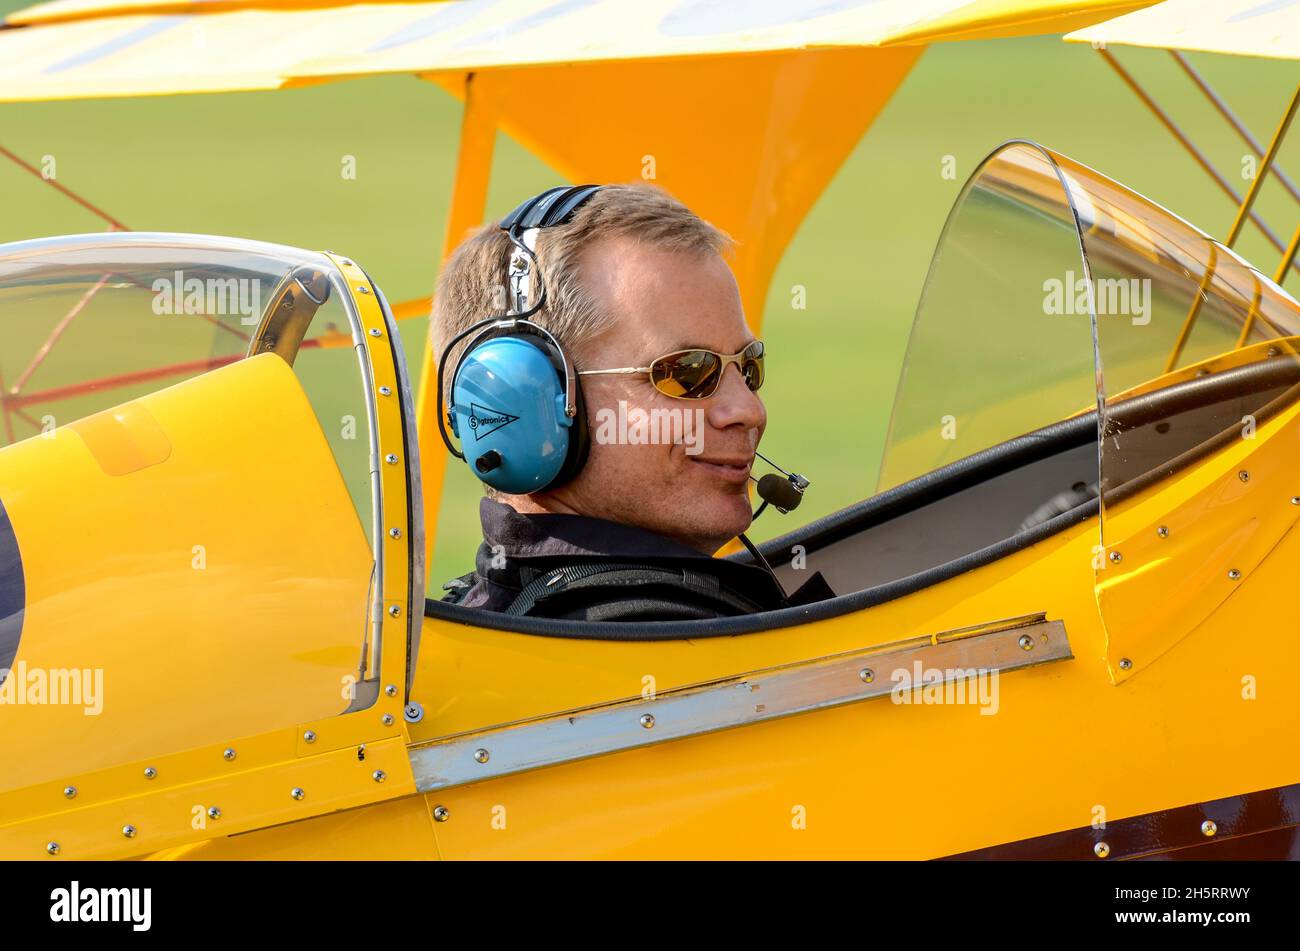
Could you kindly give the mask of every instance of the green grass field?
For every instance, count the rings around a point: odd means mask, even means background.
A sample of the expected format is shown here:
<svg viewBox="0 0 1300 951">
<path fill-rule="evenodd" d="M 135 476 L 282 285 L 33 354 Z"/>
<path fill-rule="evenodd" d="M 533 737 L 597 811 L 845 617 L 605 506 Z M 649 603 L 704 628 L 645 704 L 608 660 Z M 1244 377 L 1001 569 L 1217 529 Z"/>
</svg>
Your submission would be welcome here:
<svg viewBox="0 0 1300 951">
<path fill-rule="evenodd" d="M 1214 235 L 1224 234 L 1234 209 L 1090 48 L 1039 38 L 939 45 L 928 51 L 813 209 L 778 268 L 769 294 L 764 333 L 770 356 L 765 398 L 770 419 L 764 452 L 815 482 L 797 521 L 766 515 L 753 534 L 764 539 L 872 494 L 912 316 L 938 234 L 962 183 L 985 154 L 1007 138 L 1033 138 L 1141 191 Z M 458 134 L 460 105 L 433 85 L 411 77 L 353 80 L 293 91 L 92 102 L 0 105 L 0 144 L 36 164 L 53 155 L 59 180 L 135 228 L 227 234 L 344 252 L 361 262 L 395 302 L 428 294 L 435 280 Z M 1121 50 L 1119 54 L 1240 190 L 1244 147 L 1162 52 Z M 1291 64 L 1198 55 L 1194 62 L 1257 135 L 1268 140 L 1296 78 Z M 0 241 L 103 229 L 97 219 L 13 165 L 0 160 Z M 478 482 L 459 466 L 449 474 L 431 576 L 435 584 L 470 567 L 477 534 Z M 488 210 L 495 216 L 555 181 L 555 173 L 503 136 L 498 145 Z M 1258 207 L 1285 238 L 1295 225 L 1295 206 L 1277 185 L 1268 184 Z M 1278 257 L 1253 230 L 1238 244 L 1244 254 L 1270 273 Z M 419 360 L 425 327 L 416 319 L 403 326 L 410 360 Z M 968 359 L 1000 344 L 972 328 Z M 792 286 L 807 288 L 807 310 L 790 308 Z M 342 179 L 340 165 L 349 154 L 356 159 L 357 179 Z M 956 158 L 956 181 L 941 175 L 944 155 Z M 1300 166 L 1294 141 L 1282 154 L 1282 165 Z M 0 13 L 22 5 L 0 0 Z"/>
</svg>

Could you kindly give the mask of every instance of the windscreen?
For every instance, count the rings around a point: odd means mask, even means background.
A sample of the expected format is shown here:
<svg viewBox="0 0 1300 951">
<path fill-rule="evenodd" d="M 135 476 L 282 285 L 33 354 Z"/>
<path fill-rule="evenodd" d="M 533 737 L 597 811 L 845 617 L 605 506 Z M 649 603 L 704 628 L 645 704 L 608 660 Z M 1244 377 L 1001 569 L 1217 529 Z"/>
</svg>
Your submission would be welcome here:
<svg viewBox="0 0 1300 951">
<path fill-rule="evenodd" d="M 1086 273 L 1076 223 L 1052 155 L 1034 144 L 1015 142 L 1002 147 L 982 163 L 962 191 L 942 232 L 919 303 L 887 437 L 878 490 L 888 489 L 1007 441 L 1096 407 L 1093 329 L 1087 300 L 1075 291 Z"/>
</svg>

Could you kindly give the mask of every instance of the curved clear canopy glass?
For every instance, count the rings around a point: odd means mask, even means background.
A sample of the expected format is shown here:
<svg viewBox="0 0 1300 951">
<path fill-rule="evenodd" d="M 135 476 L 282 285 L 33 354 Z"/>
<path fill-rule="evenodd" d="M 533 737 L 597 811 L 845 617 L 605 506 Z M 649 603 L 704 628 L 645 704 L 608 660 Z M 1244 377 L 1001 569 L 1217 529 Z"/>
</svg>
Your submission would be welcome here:
<svg viewBox="0 0 1300 951">
<path fill-rule="evenodd" d="M 943 230 L 919 304 L 887 438 L 879 489 L 889 488 L 949 463 L 1080 413 L 1099 413 L 1099 488 L 1104 513 L 1122 500 L 1172 474 L 1240 431 L 1244 419 L 1257 426 L 1288 402 L 1300 376 L 1295 344 L 1300 333 L 1300 304 L 1241 257 L 1161 206 L 1069 158 L 1029 142 L 1010 142 L 989 155 L 965 186 Z"/>
<path fill-rule="evenodd" d="M 1078 232 L 1054 161 L 1046 151 L 1027 143 L 1009 143 L 985 160 L 963 188 L 943 230 L 918 305 L 886 441 L 878 492 L 1096 406 L 1093 333 L 1088 312 L 1075 307 L 1075 295 L 1063 296 L 1053 291 L 1085 273 Z"/>
</svg>

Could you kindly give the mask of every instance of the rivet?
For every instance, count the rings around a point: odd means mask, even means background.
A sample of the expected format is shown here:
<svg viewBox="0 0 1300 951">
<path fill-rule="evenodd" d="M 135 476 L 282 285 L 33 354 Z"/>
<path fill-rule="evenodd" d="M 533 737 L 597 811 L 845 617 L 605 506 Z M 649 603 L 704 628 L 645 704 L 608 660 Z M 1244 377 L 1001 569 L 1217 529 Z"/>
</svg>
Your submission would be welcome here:
<svg viewBox="0 0 1300 951">
<path fill-rule="evenodd" d="M 1169 531 L 1168 527 L 1162 525 L 1157 528 L 1157 536 L 1163 539 L 1169 537 Z"/>
<path fill-rule="evenodd" d="M 316 731 L 308 730 L 303 733 L 303 738 L 306 743 L 314 743 L 317 737 Z"/>
<path fill-rule="evenodd" d="M 1132 668 L 1132 663 L 1131 659 L 1127 658 L 1121 658 L 1119 662 L 1119 667 L 1123 670 L 1128 670 Z"/>
<path fill-rule="evenodd" d="M 208 817 L 214 820 L 220 819 L 222 814 L 220 808 L 213 806 L 207 810 Z"/>
<path fill-rule="evenodd" d="M 306 794 L 303 789 L 299 787 L 294 787 L 290 792 L 291 798 L 295 800 L 302 800 Z"/>
<path fill-rule="evenodd" d="M 379 393 L 384 396 L 390 396 L 392 392 L 391 388 L 385 385 L 379 387 Z"/>
<path fill-rule="evenodd" d="M 389 453 L 385 456 L 385 460 L 388 464 L 393 465 L 397 464 L 398 458 L 396 454 Z"/>
<path fill-rule="evenodd" d="M 1118 551 L 1112 551 L 1109 555 L 1109 560 L 1113 563 L 1119 564 L 1122 560 L 1122 554 Z"/>
<path fill-rule="evenodd" d="M 1250 481 L 1250 476 L 1249 472 L 1245 470 L 1238 471 L 1238 477 L 1240 481 L 1244 483 Z"/>
<path fill-rule="evenodd" d="M 1201 825 L 1200 829 L 1203 835 L 1207 837 L 1213 837 L 1217 832 L 1217 825 L 1214 821 L 1206 819 Z"/>
<path fill-rule="evenodd" d="M 389 530 L 389 536 L 394 539 L 397 539 L 401 537 L 401 532 L 399 528 L 394 527 Z"/>
<path fill-rule="evenodd" d="M 137 832 L 136 828 L 133 825 L 127 824 L 122 827 L 122 835 L 128 839 L 136 837 Z"/>
<path fill-rule="evenodd" d="M 144 769 L 144 777 L 148 780 L 156 779 L 157 773 L 156 768 L 149 766 Z"/>
<path fill-rule="evenodd" d="M 1034 640 L 1029 634 L 1022 634 L 1018 640 L 1019 646 L 1026 651 L 1032 650 L 1034 646 Z"/>
<path fill-rule="evenodd" d="M 874 681 L 874 671 L 869 668 L 863 668 L 859 673 L 860 679 L 865 683 L 870 683 Z"/>
<path fill-rule="evenodd" d="M 384 726 L 391 726 L 394 721 L 394 717 L 390 714 L 386 713 L 381 716 L 381 721 Z"/>
<path fill-rule="evenodd" d="M 1270 357 L 1275 357 L 1281 354 L 1281 350 L 1276 346 L 1269 346 L 1266 351 L 1266 355 Z"/>
<path fill-rule="evenodd" d="M 356 287 L 357 292 L 363 294 L 369 294 L 370 292 L 369 288 L 363 285 Z"/>
<path fill-rule="evenodd" d="M 400 616 L 401 611 L 400 607 L 396 605 L 391 605 L 388 609 L 389 616 L 396 617 Z"/>
<path fill-rule="evenodd" d="M 397 688 L 394 684 L 390 684 L 385 687 L 385 694 L 390 697 L 396 696 L 397 692 Z"/>
<path fill-rule="evenodd" d="M 236 751 L 232 748 L 229 747 L 224 750 L 222 756 L 228 761 L 233 761 L 236 757 Z"/>
<path fill-rule="evenodd" d="M 652 729 L 655 724 L 655 719 L 652 714 L 646 713 L 640 717 L 639 721 L 641 726 L 646 729 Z"/>
<path fill-rule="evenodd" d="M 386 779 L 386 773 L 382 770 L 375 770 L 372 774 L 373 780 L 377 783 L 383 783 Z"/>
<path fill-rule="evenodd" d="M 445 806 L 439 805 L 434 808 L 433 813 L 434 819 L 439 822 L 446 822 L 449 818 L 449 811 Z"/>
<path fill-rule="evenodd" d="M 47 843 L 46 848 L 47 855 L 58 855 L 60 851 L 60 845 L 56 842 L 52 841 Z"/>
<path fill-rule="evenodd" d="M 1110 853 L 1110 847 L 1105 841 L 1099 841 L 1094 846 L 1094 854 L 1099 858 L 1106 859 Z"/>
<path fill-rule="evenodd" d="M 485 749 L 481 748 L 474 752 L 474 758 L 478 763 L 483 764 L 489 762 L 490 756 L 489 752 Z"/>
<path fill-rule="evenodd" d="M 1235 581 L 1240 579 L 1241 575 L 1241 571 L 1235 568 L 1229 570 L 1228 574 L 1228 578 Z"/>
<path fill-rule="evenodd" d="M 76 797 L 77 793 L 76 787 L 71 785 L 64 787 L 63 793 L 66 798 L 71 799 Z"/>
</svg>

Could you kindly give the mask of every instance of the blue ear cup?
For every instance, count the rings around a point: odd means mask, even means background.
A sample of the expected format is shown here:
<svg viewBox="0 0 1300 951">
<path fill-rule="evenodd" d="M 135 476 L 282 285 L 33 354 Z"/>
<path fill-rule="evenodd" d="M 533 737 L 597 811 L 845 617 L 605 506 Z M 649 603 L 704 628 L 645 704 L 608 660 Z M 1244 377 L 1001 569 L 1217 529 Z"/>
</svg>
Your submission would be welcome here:
<svg viewBox="0 0 1300 951">
<path fill-rule="evenodd" d="M 564 381 L 559 354 L 549 342 L 539 336 L 495 336 L 475 346 L 462 357 L 451 387 L 451 415 L 453 432 L 459 437 L 465 459 L 480 480 L 504 493 L 517 494 L 537 492 L 573 477 L 585 460 L 587 448 L 586 419 L 579 389 L 576 418 L 564 414 Z"/>
</svg>

